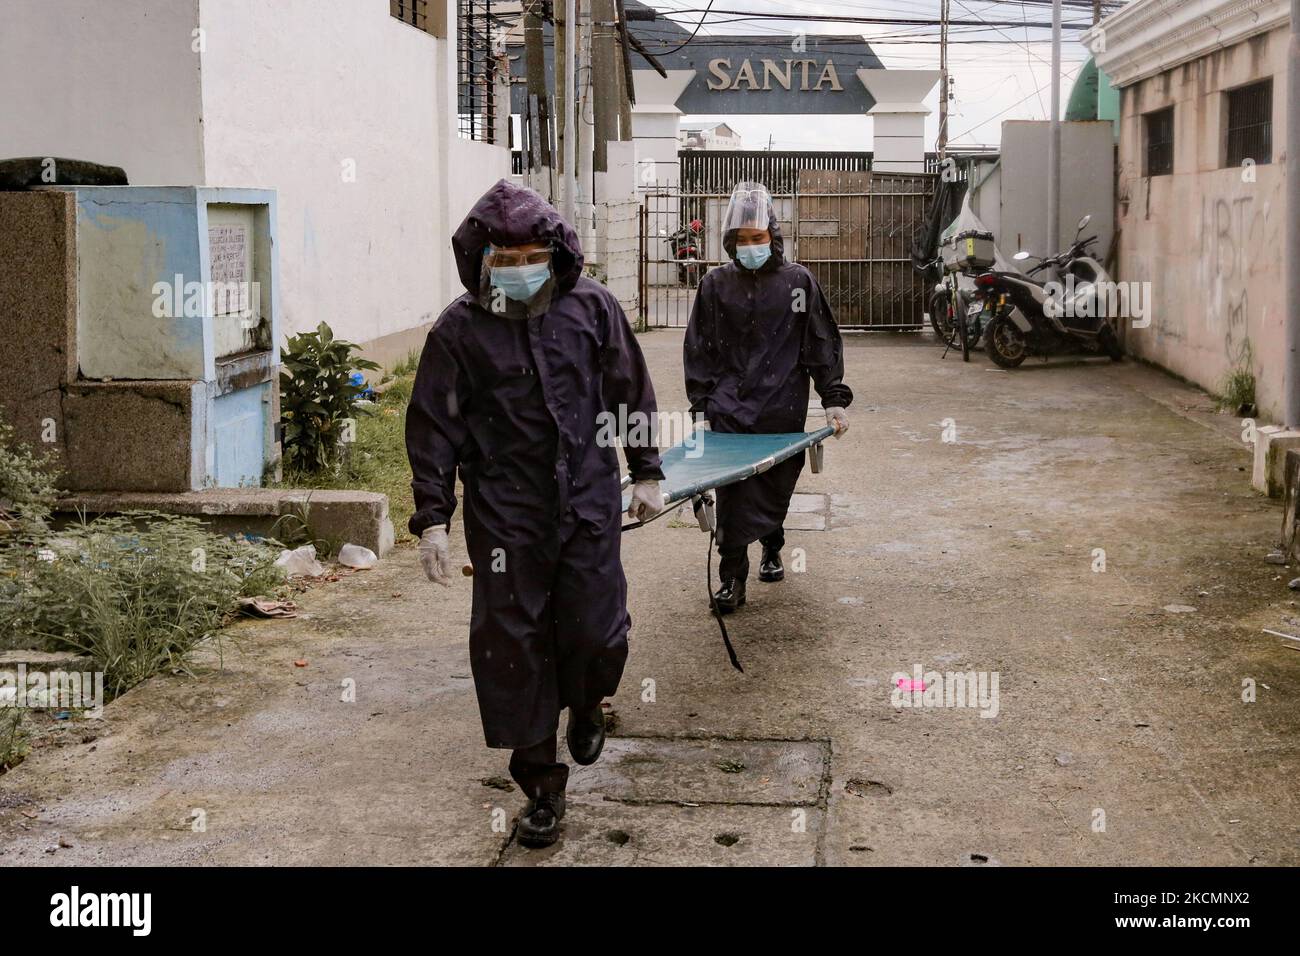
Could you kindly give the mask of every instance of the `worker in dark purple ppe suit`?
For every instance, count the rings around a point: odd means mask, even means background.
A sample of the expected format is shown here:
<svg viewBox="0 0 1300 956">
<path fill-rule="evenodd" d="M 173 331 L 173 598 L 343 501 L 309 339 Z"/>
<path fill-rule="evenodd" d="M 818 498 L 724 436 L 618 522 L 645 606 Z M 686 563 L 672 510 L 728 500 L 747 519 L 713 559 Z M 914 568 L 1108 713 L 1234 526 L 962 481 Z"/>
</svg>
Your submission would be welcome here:
<svg viewBox="0 0 1300 956">
<path fill-rule="evenodd" d="M 844 381 L 842 342 L 834 317 L 816 279 L 804 266 L 784 261 L 784 246 L 769 192 L 759 183 L 739 183 L 733 191 L 723 222 L 723 245 L 733 261 L 709 272 L 700 283 L 683 344 L 685 381 L 693 415 L 703 415 L 712 431 L 730 433 L 791 433 L 804 431 L 811 379 L 837 439 L 849 428 L 846 411 L 854 396 Z M 757 539 L 763 546 L 758 580 L 769 583 L 783 579 L 784 520 L 806 456 L 801 453 L 754 477 L 717 490 L 717 532 L 721 586 L 713 598 L 720 613 L 731 613 L 746 602 L 746 583 L 749 572 L 748 546 Z"/>
<path fill-rule="evenodd" d="M 621 513 L 620 465 L 609 422 L 625 423 L 619 434 L 634 482 L 630 517 L 644 521 L 663 508 L 659 450 L 643 438 L 630 442 L 625 422 L 654 422 L 657 404 L 642 354 L 618 301 L 604 286 L 582 275 L 583 255 L 575 232 L 538 193 L 502 179 L 479 199 L 452 239 L 459 275 L 467 291 L 443 311 L 426 340 L 408 410 L 406 437 L 416 509 L 408 527 L 420 540 L 420 558 L 431 581 L 451 585 L 448 525 L 456 505 L 455 479 L 458 468 L 464 489 L 463 525 L 474 578 L 469 653 L 487 746 L 512 750 L 510 773 L 530 800 L 518 825 L 521 843 L 547 846 L 558 837 L 569 767 L 556 758 L 560 710 L 569 709 L 566 738 L 572 759 L 586 765 L 599 758 L 605 732 L 601 701 L 615 693 L 624 668 L 630 622 L 620 555 Z"/>
</svg>

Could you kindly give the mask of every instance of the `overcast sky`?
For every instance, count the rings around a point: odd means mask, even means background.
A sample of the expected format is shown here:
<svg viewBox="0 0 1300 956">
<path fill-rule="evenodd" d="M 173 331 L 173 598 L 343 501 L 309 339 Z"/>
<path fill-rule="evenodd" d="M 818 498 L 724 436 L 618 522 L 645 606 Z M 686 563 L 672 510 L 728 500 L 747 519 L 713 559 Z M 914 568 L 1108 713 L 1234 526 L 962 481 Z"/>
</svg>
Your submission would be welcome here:
<svg viewBox="0 0 1300 956">
<path fill-rule="evenodd" d="M 949 66 L 955 81 L 949 139 L 953 145 L 998 144 L 1001 122 L 1006 119 L 1046 119 L 1050 104 L 1050 30 L 1019 27 L 980 28 L 953 27 Z M 865 35 L 887 69 L 939 69 L 938 27 L 924 26 L 901 27 L 788 20 L 741 20 L 732 14 L 712 13 L 706 19 L 701 34 L 788 34 L 797 32 Z M 765 148 L 770 140 L 776 149 L 871 149 L 872 121 L 865 116 L 684 116 L 683 125 L 723 120 L 743 136 L 745 149 Z M 714 0 L 714 9 L 781 13 L 922 18 L 939 18 L 940 0 Z M 1051 7 L 1004 0 L 951 0 L 951 19 L 1050 22 Z M 1062 111 L 1077 74 L 1090 55 L 1077 40 L 1080 31 L 1065 30 L 1062 51 Z M 642 0 L 663 13 L 705 9 L 709 0 Z M 927 101 L 932 111 L 927 120 L 927 149 L 932 149 L 938 131 L 938 86 Z M 683 13 L 671 18 L 691 31 L 701 14 Z M 1089 12 L 1066 8 L 1065 22 L 1090 20 Z M 969 43 L 965 40 L 992 40 L 998 43 Z"/>
</svg>

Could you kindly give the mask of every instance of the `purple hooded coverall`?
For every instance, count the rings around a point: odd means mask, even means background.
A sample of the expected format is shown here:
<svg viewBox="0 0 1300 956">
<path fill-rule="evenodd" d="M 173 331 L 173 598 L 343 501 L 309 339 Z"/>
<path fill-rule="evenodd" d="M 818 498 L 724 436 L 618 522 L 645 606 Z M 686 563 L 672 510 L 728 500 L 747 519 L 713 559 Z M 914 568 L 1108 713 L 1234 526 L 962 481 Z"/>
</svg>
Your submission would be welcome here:
<svg viewBox="0 0 1300 956">
<path fill-rule="evenodd" d="M 597 443 L 599 413 L 610 411 L 621 421 L 638 412 L 654 421 L 655 395 L 638 343 L 617 300 L 604 286 L 582 275 L 583 257 L 576 233 L 538 193 L 502 179 L 480 198 L 452 238 L 459 275 L 467 291 L 444 310 L 426 339 L 407 413 L 406 438 L 416 510 L 408 529 L 418 537 L 428 527 L 448 524 L 456 505 L 455 478 L 458 468 L 464 488 L 463 521 L 467 548 L 475 570 L 469 640 L 471 664 L 487 746 L 512 749 L 511 774 L 529 796 L 564 790 L 569 769 L 555 758 L 558 717 L 564 707 L 590 708 L 617 691 L 626 657 L 629 619 L 620 553 L 621 495 L 617 448 Z M 506 313 L 495 312 L 483 265 L 485 246 L 520 246 L 535 241 L 552 246 L 552 278 L 527 306 L 509 300 Z M 634 480 L 663 479 L 658 448 L 646 446 L 624 450 Z"/>
<path fill-rule="evenodd" d="M 810 377 L 824 406 L 848 408 L 854 396 L 844 381 L 842 339 L 828 303 L 814 276 L 804 266 L 784 261 L 784 242 L 774 217 L 770 220 L 771 257 L 756 271 L 737 264 L 734 230 L 724 235 L 724 247 L 733 261 L 707 273 L 699 286 L 684 340 L 684 378 L 692 414 L 704 414 L 713 431 L 728 433 L 792 433 L 805 431 Z M 760 538 L 765 546 L 780 550 L 784 543 L 783 523 L 806 456 L 802 452 L 759 475 L 717 490 L 719 577 L 724 581 L 748 576 L 747 545 Z"/>
</svg>

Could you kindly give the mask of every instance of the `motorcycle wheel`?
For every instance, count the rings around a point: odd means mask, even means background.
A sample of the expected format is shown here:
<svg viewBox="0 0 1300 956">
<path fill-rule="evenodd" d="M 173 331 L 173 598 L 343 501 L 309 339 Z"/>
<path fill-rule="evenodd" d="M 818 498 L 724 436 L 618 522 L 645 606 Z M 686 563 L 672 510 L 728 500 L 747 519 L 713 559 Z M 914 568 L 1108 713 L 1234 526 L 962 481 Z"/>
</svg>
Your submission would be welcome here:
<svg viewBox="0 0 1300 956">
<path fill-rule="evenodd" d="M 999 316 L 991 322 L 984 335 L 986 352 L 995 364 L 1004 369 L 1013 369 L 1022 364 L 1028 354 L 1028 343 L 1024 335 L 1011 319 L 1005 316 Z"/>
<path fill-rule="evenodd" d="M 1112 361 L 1117 362 L 1122 361 L 1124 354 L 1122 346 L 1113 328 L 1108 323 L 1099 331 L 1098 340 L 1103 352 L 1110 357 Z"/>
<path fill-rule="evenodd" d="M 968 317 L 965 311 L 966 305 L 959 296 L 958 298 L 960 313 L 954 316 L 953 320 L 957 327 L 963 360 L 965 362 L 970 362 L 970 346 L 968 322 Z"/>
<path fill-rule="evenodd" d="M 946 344 L 951 338 L 952 328 L 949 297 L 944 291 L 935 291 L 932 295 L 929 304 L 930 308 L 929 312 L 930 322 L 940 344 Z"/>
</svg>

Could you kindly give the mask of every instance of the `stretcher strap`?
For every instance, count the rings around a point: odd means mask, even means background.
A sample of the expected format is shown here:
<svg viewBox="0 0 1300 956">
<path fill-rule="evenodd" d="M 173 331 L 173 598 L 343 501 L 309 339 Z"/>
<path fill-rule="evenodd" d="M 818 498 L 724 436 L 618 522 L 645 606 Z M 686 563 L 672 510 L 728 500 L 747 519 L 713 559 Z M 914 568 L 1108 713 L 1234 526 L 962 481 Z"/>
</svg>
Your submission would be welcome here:
<svg viewBox="0 0 1300 956">
<path fill-rule="evenodd" d="M 712 587 L 712 557 L 716 532 L 711 530 L 710 534 L 708 555 L 706 561 L 706 590 L 709 597 L 712 612 L 718 623 L 724 644 L 732 665 L 737 671 L 744 672 L 730 639 Z"/>
</svg>

